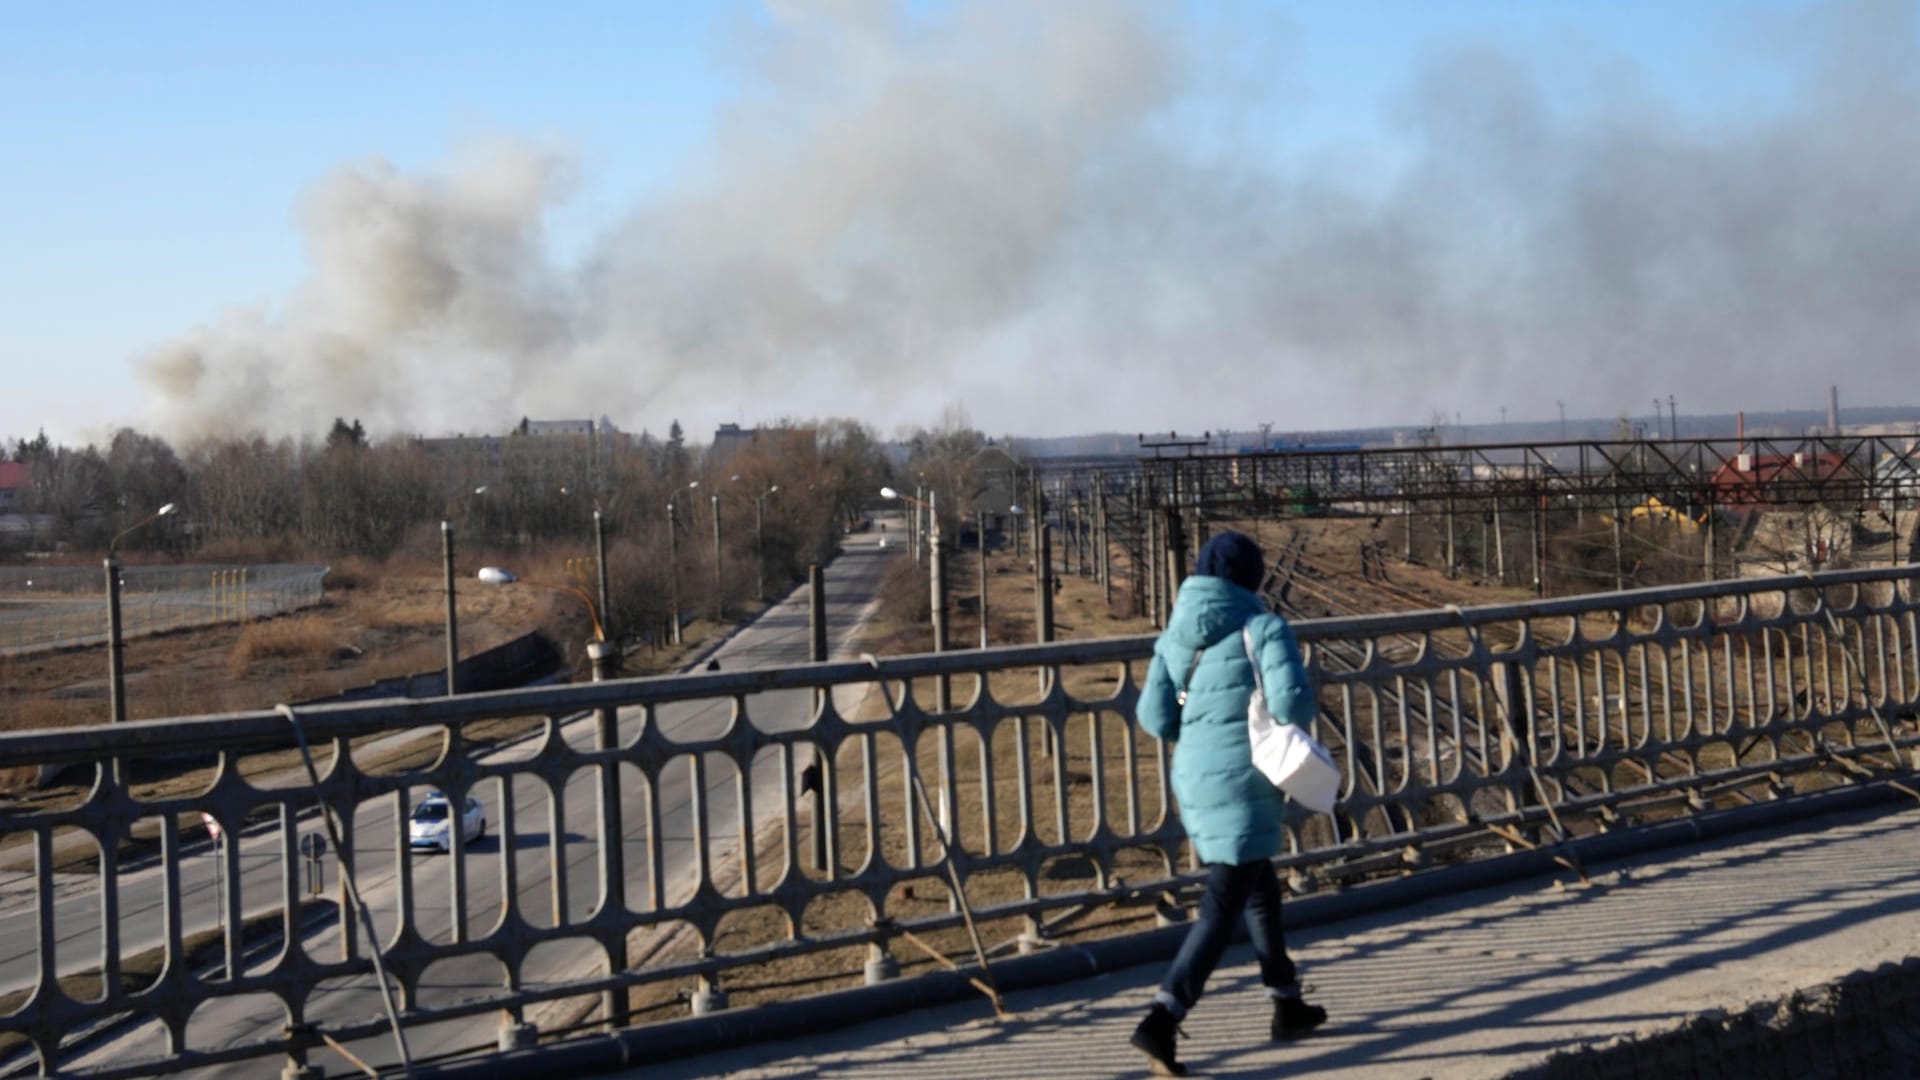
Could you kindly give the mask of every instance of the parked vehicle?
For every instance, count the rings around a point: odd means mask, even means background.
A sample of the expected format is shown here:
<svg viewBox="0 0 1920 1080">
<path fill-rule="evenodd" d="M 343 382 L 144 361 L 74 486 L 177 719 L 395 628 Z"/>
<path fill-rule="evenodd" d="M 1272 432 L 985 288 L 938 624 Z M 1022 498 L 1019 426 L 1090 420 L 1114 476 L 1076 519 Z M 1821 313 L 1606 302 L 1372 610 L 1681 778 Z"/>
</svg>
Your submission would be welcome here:
<svg viewBox="0 0 1920 1080">
<path fill-rule="evenodd" d="M 452 845 L 451 830 L 454 815 L 449 801 L 443 793 L 436 791 L 429 794 L 414 811 L 409 821 L 409 839 L 411 847 L 417 849 L 436 849 L 449 853 Z M 468 797 L 458 821 L 463 843 L 470 843 L 485 836 L 486 822 L 482 806 L 476 798 Z"/>
</svg>

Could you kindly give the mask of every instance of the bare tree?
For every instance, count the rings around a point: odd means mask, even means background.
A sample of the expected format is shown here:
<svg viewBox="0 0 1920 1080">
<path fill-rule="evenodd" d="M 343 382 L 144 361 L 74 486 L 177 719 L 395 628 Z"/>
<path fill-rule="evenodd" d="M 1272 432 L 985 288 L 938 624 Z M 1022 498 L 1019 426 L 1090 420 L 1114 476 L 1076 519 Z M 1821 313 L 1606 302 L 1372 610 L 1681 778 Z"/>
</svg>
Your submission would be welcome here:
<svg viewBox="0 0 1920 1080">
<path fill-rule="evenodd" d="M 47 539 L 91 548 L 104 546 L 112 535 L 119 508 L 112 504 L 113 487 L 106 461 L 96 449 L 90 446 L 79 450 L 58 446 L 35 463 L 32 476 L 32 489 L 25 508 L 27 513 L 46 515 L 52 520 L 53 536 Z"/>
</svg>

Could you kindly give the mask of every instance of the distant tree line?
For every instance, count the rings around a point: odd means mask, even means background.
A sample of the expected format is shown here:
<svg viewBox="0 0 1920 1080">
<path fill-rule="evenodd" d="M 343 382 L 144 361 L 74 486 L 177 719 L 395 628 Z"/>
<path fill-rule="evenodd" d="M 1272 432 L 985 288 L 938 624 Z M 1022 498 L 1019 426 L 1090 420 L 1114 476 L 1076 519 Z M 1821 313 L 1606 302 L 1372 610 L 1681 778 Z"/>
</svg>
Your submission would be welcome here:
<svg viewBox="0 0 1920 1080">
<path fill-rule="evenodd" d="M 358 419 L 341 417 L 320 440 L 248 436 L 196 440 L 177 449 L 159 437 L 123 427 L 105 446 L 64 447 L 41 434 L 0 448 L 28 467 L 28 486 L 14 495 L 15 528 L 0 534 L 12 551 L 100 554 L 111 538 L 171 501 L 179 511 L 126 537 L 120 550 L 137 558 L 267 559 L 438 558 L 441 521 L 451 524 L 464 564 L 480 558 L 536 569 L 592 555 L 592 515 L 601 512 L 618 591 L 613 607 L 634 626 L 666 618 L 668 502 L 672 502 L 681 609 L 701 611 L 713 601 L 714 513 L 719 513 L 721 581 L 727 605 L 756 594 L 763 566 L 768 590 L 777 596 L 832 552 L 846 526 L 871 510 L 885 484 L 938 489 L 944 519 L 964 515 L 973 458 L 987 441 L 955 415 L 933 431 L 908 431 L 890 445 L 859 420 L 781 421 L 721 447 L 689 448 L 676 421 L 664 440 L 647 435 L 528 435 L 525 423 L 501 438 L 372 438 Z"/>
</svg>

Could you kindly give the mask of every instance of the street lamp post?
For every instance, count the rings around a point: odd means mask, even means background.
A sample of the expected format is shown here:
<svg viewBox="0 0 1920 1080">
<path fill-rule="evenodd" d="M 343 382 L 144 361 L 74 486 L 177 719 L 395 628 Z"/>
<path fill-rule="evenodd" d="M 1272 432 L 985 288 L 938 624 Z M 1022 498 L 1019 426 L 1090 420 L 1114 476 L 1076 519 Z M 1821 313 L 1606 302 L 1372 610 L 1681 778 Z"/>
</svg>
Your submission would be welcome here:
<svg viewBox="0 0 1920 1080">
<path fill-rule="evenodd" d="M 596 508 L 593 513 L 593 527 L 597 576 L 598 609 L 610 619 L 610 592 L 603 516 L 601 511 Z"/>
<path fill-rule="evenodd" d="M 669 636 L 670 643 L 676 645 L 682 644 L 682 635 L 680 621 L 680 604 L 677 556 L 677 499 L 687 490 L 697 489 L 699 481 L 695 480 L 669 498 L 667 505 L 667 525 L 669 552 L 670 631 Z"/>
<path fill-rule="evenodd" d="M 976 511 L 976 535 L 979 559 L 979 647 L 984 649 L 989 647 L 988 557 L 985 514 Z"/>
<path fill-rule="evenodd" d="M 725 615 L 720 504 L 721 490 L 717 486 L 711 493 L 711 503 L 713 518 L 713 569 L 714 591 L 713 606 L 715 621 L 723 620 Z M 740 478 L 739 474 L 734 474 L 728 478 L 736 483 Z"/>
<path fill-rule="evenodd" d="M 757 567 L 757 582 L 756 599 L 763 603 L 766 601 L 764 546 L 764 504 L 766 499 L 779 491 L 779 485 L 775 484 L 755 498 L 755 544 Z"/>
<path fill-rule="evenodd" d="M 492 535 L 491 522 L 492 512 L 492 502 L 486 498 L 489 491 L 489 485 L 483 484 L 476 486 L 473 490 L 474 499 L 470 503 L 471 509 L 468 516 L 468 523 L 476 526 L 473 535 L 484 541 Z"/>
<path fill-rule="evenodd" d="M 882 487 L 881 494 L 884 498 L 904 500 L 928 511 L 930 524 L 929 535 L 931 614 L 935 652 L 944 652 L 946 647 L 945 618 L 946 601 L 939 521 L 936 502 L 923 500 L 901 493 L 890 487 Z M 944 710 L 944 700 L 939 707 Z M 937 493 L 929 492 L 931 498 Z"/>
<path fill-rule="evenodd" d="M 937 492 L 929 487 L 926 508 L 929 521 L 929 562 L 931 611 L 930 616 L 933 625 L 935 652 L 945 651 L 947 643 L 946 592 L 944 577 L 944 563 L 937 507 Z M 944 711 L 946 707 L 944 690 L 945 682 L 942 678 L 939 708 Z"/>
<path fill-rule="evenodd" d="M 883 487 L 880 492 L 883 498 L 906 500 L 927 511 L 929 520 L 931 615 L 935 653 L 944 652 L 946 647 L 945 618 L 946 600 L 936 491 L 928 490 L 929 499 L 925 502 L 898 492 L 890 487 Z M 937 795 L 937 820 L 943 839 L 950 836 L 951 823 L 954 819 L 951 795 L 943 780 Z M 942 674 L 935 679 L 935 712 L 944 713 L 950 709 L 950 684 L 946 675 Z M 947 740 L 937 740 L 941 778 L 949 775 Z"/>
<path fill-rule="evenodd" d="M 126 720 L 126 708 L 124 686 L 124 639 L 121 606 L 120 565 L 116 554 L 119 541 L 137 530 L 175 511 L 177 505 L 170 502 L 163 505 L 153 514 L 122 531 L 111 539 L 104 565 L 107 581 L 109 625 L 110 717 L 115 724 Z"/>
<path fill-rule="evenodd" d="M 724 599 L 722 573 L 722 550 L 719 494 L 717 488 L 710 496 L 713 519 L 713 575 L 714 591 L 713 608 L 715 621 L 719 621 L 724 618 Z"/>
<path fill-rule="evenodd" d="M 924 534 L 922 527 L 920 507 L 926 504 L 918 497 L 923 494 L 923 489 L 916 484 L 915 496 L 898 496 L 914 505 L 909 508 L 909 546 L 916 565 L 921 562 L 921 546 Z"/>
<path fill-rule="evenodd" d="M 676 525 L 674 500 L 670 499 L 667 505 L 667 531 L 669 554 L 670 643 L 677 645 L 681 643 L 679 624 L 679 594 L 678 590 Z"/>
<path fill-rule="evenodd" d="M 443 541 L 443 569 L 445 604 L 446 671 L 445 688 L 448 697 L 457 694 L 458 631 L 457 626 L 457 597 L 455 571 L 455 540 L 451 522 L 443 519 L 441 526 Z M 473 488 L 473 497 L 481 504 L 479 531 L 483 537 L 488 534 L 489 509 L 485 499 L 490 486 L 483 484 Z M 467 520 L 473 520 L 470 512 Z"/>
<path fill-rule="evenodd" d="M 454 562 L 454 535 L 450 522 L 444 520 L 441 524 L 443 540 L 443 570 L 445 601 L 446 674 L 445 685 L 447 696 L 454 696 L 457 692 L 457 610 Z"/>
</svg>

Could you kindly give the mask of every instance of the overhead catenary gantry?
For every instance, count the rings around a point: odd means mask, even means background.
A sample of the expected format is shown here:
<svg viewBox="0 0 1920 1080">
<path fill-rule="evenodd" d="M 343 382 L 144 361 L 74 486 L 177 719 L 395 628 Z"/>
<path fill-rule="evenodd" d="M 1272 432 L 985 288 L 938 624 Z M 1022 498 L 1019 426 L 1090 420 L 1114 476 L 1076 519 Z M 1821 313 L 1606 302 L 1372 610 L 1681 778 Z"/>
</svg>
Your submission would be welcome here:
<svg viewBox="0 0 1920 1080">
<path fill-rule="evenodd" d="M 1042 525 L 1059 533 L 1063 573 L 1078 559 L 1082 570 L 1111 584 L 1110 545 L 1127 552 L 1134 569 L 1134 602 L 1156 616 L 1164 611 L 1191 554 L 1204 541 L 1209 522 L 1342 514 L 1403 520 L 1407 555 L 1412 557 L 1415 516 L 1444 520 L 1440 557 L 1451 573 L 1474 522 L 1488 527 L 1506 580 L 1508 559 L 1541 590 L 1548 535 L 1595 514 L 1614 523 L 1614 586 L 1627 582 L 1619 523 L 1652 508 L 1704 529 L 1702 573 L 1710 579 L 1723 573 L 1727 537 L 1714 532 L 1722 518 L 1750 519 L 1752 509 L 1823 509 L 1840 516 L 1879 515 L 1894 537 L 1888 557 L 1913 554 L 1899 538 L 1912 530 L 1915 498 L 1920 498 L 1920 439 L 1913 435 L 1821 435 L 1669 440 L 1620 440 L 1280 449 L 1223 453 L 1210 448 L 1211 439 L 1168 436 L 1141 440 L 1140 455 L 1034 459 L 1024 480 L 1037 547 Z M 1499 539 L 1518 522 L 1526 525 L 1525 551 L 1506 551 Z M 1140 575 L 1143 564 L 1163 572 Z"/>
</svg>

